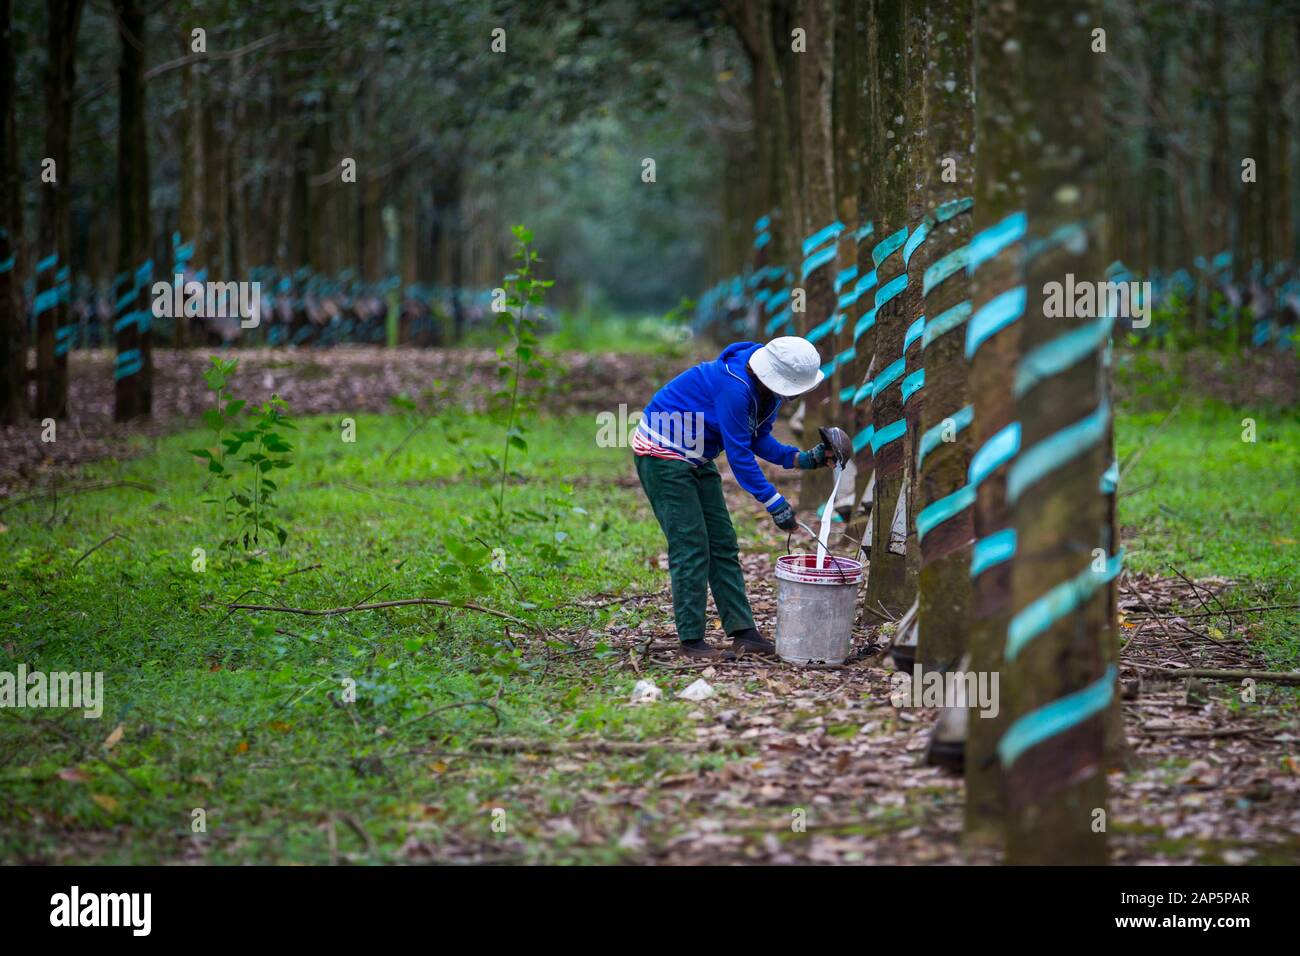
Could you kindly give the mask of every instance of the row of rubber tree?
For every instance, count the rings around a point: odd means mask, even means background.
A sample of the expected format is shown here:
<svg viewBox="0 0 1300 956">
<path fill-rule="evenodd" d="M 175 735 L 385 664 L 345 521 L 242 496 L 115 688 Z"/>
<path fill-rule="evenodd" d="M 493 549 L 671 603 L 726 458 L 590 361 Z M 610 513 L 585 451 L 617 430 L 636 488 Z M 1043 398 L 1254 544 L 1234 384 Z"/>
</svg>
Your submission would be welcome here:
<svg viewBox="0 0 1300 956">
<path fill-rule="evenodd" d="M 755 66 L 754 104 L 762 180 L 773 200 L 771 214 L 758 221 L 753 274 L 766 335 L 797 334 L 814 339 L 826 362 L 827 381 L 805 401 L 804 434 L 825 423 L 843 426 L 854 436 L 856 484 L 848 534 L 871 536 L 865 615 L 916 629 L 916 663 L 924 671 L 999 674 L 1000 705 L 996 718 L 969 714 L 964 733 L 967 832 L 972 840 L 1003 842 L 1008 862 L 1105 862 L 1106 770 L 1124 751 L 1117 687 L 1116 580 L 1122 559 L 1117 536 L 1109 370 L 1110 318 L 1044 316 L 1044 286 L 1050 282 L 1104 280 L 1103 132 L 1092 4 L 1075 0 L 803 0 L 738 4 L 730 12 Z M 825 475 L 810 475 L 800 495 L 803 508 L 820 506 L 830 489 Z"/>
<path fill-rule="evenodd" d="M 0 1 L 0 423 L 17 423 L 27 415 L 26 320 L 20 277 L 29 265 L 35 279 L 36 342 L 35 399 L 31 411 L 39 418 L 66 417 L 69 385 L 68 356 L 74 327 L 70 322 L 71 170 L 76 38 L 85 0 L 49 0 L 47 6 L 47 64 L 45 72 L 45 131 L 42 156 L 50 178 L 43 180 L 36 231 L 36 256 L 33 264 L 17 263 L 23 227 L 15 104 L 17 92 L 12 0 Z M 113 0 L 112 8 L 120 39 L 119 118 L 117 141 L 117 278 L 113 284 L 115 348 L 115 419 L 127 420 L 150 414 L 152 400 L 149 281 L 152 277 L 148 148 L 145 95 L 144 4 L 139 0 Z"/>
</svg>

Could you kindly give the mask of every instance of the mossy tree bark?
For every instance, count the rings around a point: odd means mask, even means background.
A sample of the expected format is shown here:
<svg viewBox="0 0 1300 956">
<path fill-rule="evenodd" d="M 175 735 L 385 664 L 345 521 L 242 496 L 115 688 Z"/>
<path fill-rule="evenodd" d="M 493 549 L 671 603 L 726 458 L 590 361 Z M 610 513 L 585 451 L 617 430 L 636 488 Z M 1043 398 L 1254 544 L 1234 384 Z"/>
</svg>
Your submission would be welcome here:
<svg viewBox="0 0 1300 956">
<path fill-rule="evenodd" d="M 1015 368 L 1019 353 L 1020 322 L 1010 323 L 976 344 L 970 337 L 971 327 L 996 299 L 1024 285 L 1022 241 L 1012 239 L 982 262 L 970 261 L 972 316 L 961 338 L 971 367 L 970 380 L 973 414 L 969 428 L 971 453 L 988 464 L 985 475 L 969 474 L 975 487 L 974 526 L 977 550 L 1014 534 L 1005 497 L 1005 478 L 1010 456 L 998 450 L 1011 445 L 994 440 L 1008 438 L 1015 414 L 1008 371 Z M 986 235 L 1024 210 L 1025 119 L 1026 93 L 1023 81 L 1023 51 L 1017 41 L 1018 0 L 989 0 L 977 7 L 974 45 L 978 86 L 975 120 L 976 156 L 972 236 Z M 965 834 L 974 842 L 1000 842 L 1003 834 L 1004 802 L 1002 774 L 996 748 L 1006 725 L 1005 708 L 995 717 L 970 719 L 965 750 Z M 969 641 L 972 671 L 1001 673 L 1011 585 L 1010 557 L 1003 551 L 1000 559 L 972 566 Z"/>
<path fill-rule="evenodd" d="M 856 102 L 858 138 L 854 147 L 860 158 L 857 186 L 857 277 L 854 283 L 854 302 L 846 312 L 845 325 L 854 345 L 855 355 L 846 372 L 846 381 L 855 385 L 855 392 L 850 400 L 855 454 L 854 512 L 849 523 L 848 534 L 865 542 L 866 528 L 870 496 L 874 483 L 874 454 L 869 440 L 873 427 L 870 381 L 873 375 L 876 338 L 874 301 L 876 274 L 872 254 L 876 241 L 876 219 L 879 198 L 876 172 L 883 158 L 883 142 L 876 136 L 879 81 L 875 0 L 861 0 L 857 7 L 859 26 L 858 55 L 860 63 Z"/>
<path fill-rule="evenodd" d="M 1114 699 L 1115 671 L 1107 666 L 1109 529 L 1101 478 L 1109 465 L 1110 415 L 1103 374 L 1102 345 L 1067 353 L 1059 348 L 1071 332 L 1097 326 L 1098 318 L 1077 307 L 1059 316 L 1048 306 L 1050 283 L 1103 280 L 1101 176 L 1103 156 L 1097 56 L 1090 50 L 1090 5 L 1052 0 L 1024 0 L 1019 8 L 1018 37 L 1035 89 L 1051 89 L 1055 95 L 1030 97 L 1028 138 L 1037 148 L 1026 168 L 1026 299 L 1021 331 L 1022 356 L 1013 387 L 1022 450 L 1008 474 L 1007 497 L 1012 506 L 1017 549 L 1011 568 L 1011 617 L 1006 640 L 1002 702 L 1009 725 L 999 744 L 1008 801 L 1007 860 L 1019 864 L 1100 864 L 1106 861 L 1105 810 L 1104 735 L 1106 704 Z M 1048 595 L 1059 597 L 1065 588 L 1075 597 L 1073 609 L 1041 613 Z M 1049 708 L 1065 706 L 1069 722 L 1048 721 Z"/>
<path fill-rule="evenodd" d="M 903 436 L 906 427 L 901 396 L 904 326 L 903 302 L 899 286 L 904 279 L 903 246 L 907 232 L 907 176 L 903 95 L 906 0 L 878 0 L 874 9 L 878 69 L 874 135 L 881 140 L 881 161 L 875 166 L 877 206 L 873 255 L 877 280 L 875 291 L 875 363 L 872 407 L 875 485 L 872 502 L 872 551 L 866 598 L 868 608 L 895 616 L 901 615 L 911 602 L 907 578 L 905 521 L 900 534 L 895 518 L 904 490 L 906 475 Z"/>
<path fill-rule="evenodd" d="M 924 364 L 924 400 L 916 433 L 920 437 L 909 459 L 917 474 L 915 508 L 923 523 L 917 527 L 920 554 L 918 659 L 924 669 L 950 669 L 965 651 L 970 609 L 970 547 L 974 532 L 973 507 L 966 480 L 970 457 L 970 366 L 965 356 L 965 330 L 971 307 L 965 255 L 971 229 L 971 201 L 974 182 L 971 9 L 965 0 L 937 0 L 928 7 L 929 50 L 923 80 L 925 96 L 924 126 L 926 133 L 921 161 L 927 235 L 909 262 L 910 281 L 921 286 L 926 329 L 919 346 Z"/>
<path fill-rule="evenodd" d="M 804 30 L 807 50 L 795 54 L 797 68 L 802 168 L 803 223 L 800 236 L 801 243 L 836 222 L 832 107 L 835 24 L 833 0 L 800 0 L 792 27 Z M 835 309 L 834 279 L 838 262 L 833 256 L 812 267 L 813 258 L 804 260 L 808 267 L 800 266 L 798 286 L 805 291 L 806 311 L 795 314 L 795 333 L 805 336 L 831 318 Z M 802 398 L 805 408 L 802 444 L 806 448 L 816 443 L 817 428 L 827 422 L 827 399 L 831 385 L 827 381 Z M 830 489 L 829 472 L 815 470 L 802 475 L 799 504 L 802 510 L 814 510 L 824 502 Z M 824 338 L 817 341 L 824 363 L 832 359 L 825 346 L 828 340 L 833 347 L 834 338 Z M 834 236 L 817 245 L 821 248 L 835 244 Z M 815 251 L 801 248 L 804 254 Z"/>
<path fill-rule="evenodd" d="M 905 482 L 907 584 L 909 593 L 916 594 L 919 554 L 915 523 L 916 505 L 916 442 L 925 389 L 919 386 L 924 377 L 920 331 L 924 322 L 922 270 L 916 254 L 924 243 L 923 219 L 930 212 L 926 201 L 924 161 L 927 140 L 933 135 L 926 125 L 928 90 L 924 80 L 929 53 L 926 25 L 929 14 L 929 4 L 910 3 L 907 10 L 904 56 L 904 153 L 907 172 L 906 189 L 906 207 L 908 239 L 904 246 L 903 267 L 907 274 L 907 284 L 900 294 L 904 334 L 903 351 L 904 366 L 900 386 L 906 429 L 903 439 Z"/>
</svg>

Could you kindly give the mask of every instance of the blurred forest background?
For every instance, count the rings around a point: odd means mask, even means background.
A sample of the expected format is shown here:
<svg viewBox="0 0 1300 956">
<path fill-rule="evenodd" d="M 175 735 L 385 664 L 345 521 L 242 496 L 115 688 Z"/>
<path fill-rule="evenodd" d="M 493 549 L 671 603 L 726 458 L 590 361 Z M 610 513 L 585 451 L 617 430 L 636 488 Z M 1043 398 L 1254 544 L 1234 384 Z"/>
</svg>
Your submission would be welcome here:
<svg viewBox="0 0 1300 956">
<path fill-rule="evenodd" d="M 184 0 L 174 2 L 53 0 L 12 5 L 16 163 L 6 169 L 5 213 L 20 215 L 18 274 L 30 311 L 43 237 L 57 231 L 75 306 L 104 311 L 118 267 L 120 126 L 132 105 L 119 102 L 122 16 L 138 17 L 140 162 L 147 162 L 148 247 L 160 277 L 179 249 L 211 278 L 316 276 L 320 282 L 364 283 L 383 296 L 395 288 L 435 306 L 455 334 L 469 321 L 472 295 L 497 284 L 505 266 L 511 223 L 528 221 L 557 278 L 556 305 L 605 313 L 661 312 L 746 267 L 756 219 L 779 206 L 780 166 L 799 169 L 798 104 L 777 124 L 759 51 L 744 43 L 746 22 L 758 9 L 773 29 L 795 13 L 792 2 L 720 3 L 703 0 L 551 0 L 523 5 L 492 0 L 327 0 L 265 4 Z M 1204 317 L 1215 289 L 1235 308 L 1280 296 L 1295 311 L 1295 288 L 1284 283 L 1297 256 L 1298 4 L 1263 0 L 1107 1 L 1099 5 L 1110 46 L 1102 61 L 1110 161 L 1110 229 L 1115 258 L 1142 276 L 1176 277 Z M 60 208 L 41 207 L 41 159 L 57 159 Z M 836 163 L 856 163 L 857 149 L 832 143 Z M 1254 158 L 1259 182 L 1246 188 L 1242 158 Z M 792 54 L 776 45 L 776 57 L 793 85 Z M 357 183 L 344 183 L 340 163 L 356 160 Z M 506 53 L 491 50 L 495 28 L 505 29 Z M 655 183 L 641 179 L 645 158 L 655 160 Z M 205 32 L 206 53 L 193 52 L 195 29 Z"/>
</svg>

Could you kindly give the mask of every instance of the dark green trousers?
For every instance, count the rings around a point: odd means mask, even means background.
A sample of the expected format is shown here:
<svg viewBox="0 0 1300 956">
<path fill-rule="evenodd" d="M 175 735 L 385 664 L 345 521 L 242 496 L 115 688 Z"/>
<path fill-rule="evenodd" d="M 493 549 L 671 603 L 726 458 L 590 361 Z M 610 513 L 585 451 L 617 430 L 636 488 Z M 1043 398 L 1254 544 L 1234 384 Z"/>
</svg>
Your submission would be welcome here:
<svg viewBox="0 0 1300 956">
<path fill-rule="evenodd" d="M 676 630 L 681 641 L 703 639 L 706 628 L 707 593 L 711 587 L 724 630 L 729 633 L 755 626 L 739 561 L 737 539 L 722 490 L 721 477 L 714 462 L 695 467 L 689 462 L 635 455 L 637 473 L 667 540 Z"/>
</svg>

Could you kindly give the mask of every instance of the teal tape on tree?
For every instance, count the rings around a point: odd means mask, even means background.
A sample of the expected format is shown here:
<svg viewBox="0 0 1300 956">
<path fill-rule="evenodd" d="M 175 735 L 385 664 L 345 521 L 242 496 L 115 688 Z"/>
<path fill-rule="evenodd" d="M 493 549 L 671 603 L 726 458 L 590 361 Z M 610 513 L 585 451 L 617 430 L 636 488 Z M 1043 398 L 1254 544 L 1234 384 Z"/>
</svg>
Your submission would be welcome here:
<svg viewBox="0 0 1300 956">
<path fill-rule="evenodd" d="M 868 425 L 855 436 L 853 440 L 853 450 L 856 455 L 872 441 L 874 434 L 874 426 Z"/>
<path fill-rule="evenodd" d="M 873 264 L 877 267 L 890 255 L 901 247 L 906 240 L 908 231 L 906 226 L 896 232 L 879 243 L 872 249 L 872 256 Z"/>
<path fill-rule="evenodd" d="M 874 454 L 878 452 L 880 448 L 902 438 L 906 430 L 906 419 L 900 419 L 878 430 L 871 438 L 870 443 Z"/>
<path fill-rule="evenodd" d="M 908 276 L 906 272 L 902 272 L 877 290 L 875 300 L 875 306 L 877 310 L 907 288 Z"/>
<path fill-rule="evenodd" d="M 905 359 L 900 358 L 881 371 L 875 380 L 871 396 L 873 400 L 894 382 L 903 375 L 906 365 Z"/>
<path fill-rule="evenodd" d="M 815 343 L 826 336 L 832 329 L 836 323 L 837 315 L 832 314 L 829 318 L 812 329 L 804 336 L 810 342 Z"/>
<path fill-rule="evenodd" d="M 861 316 L 855 324 L 853 337 L 855 344 L 859 337 L 874 325 L 876 316 L 876 309 L 872 308 Z"/>
<path fill-rule="evenodd" d="M 856 264 L 841 271 L 837 276 L 833 285 L 834 290 L 837 295 L 840 293 L 844 286 L 856 279 L 857 275 L 857 267 Z"/>
<path fill-rule="evenodd" d="M 115 361 L 114 376 L 115 380 L 127 377 L 138 373 L 142 367 L 142 357 L 139 349 L 131 349 L 118 354 Z"/>
<path fill-rule="evenodd" d="M 1027 352 L 1020 360 L 1013 389 L 1014 396 L 1019 398 L 1043 380 L 1066 371 L 1100 348 L 1108 339 L 1113 321 L 1112 317 L 1103 317 L 1095 321 L 1070 331 Z"/>
<path fill-rule="evenodd" d="M 833 261 L 836 254 L 836 250 L 833 244 L 805 259 L 802 266 L 801 275 L 805 279 L 819 269 Z"/>
<path fill-rule="evenodd" d="M 968 275 L 973 275 L 982 264 L 993 258 L 1010 246 L 1024 237 L 1027 229 L 1027 215 L 1024 211 L 1011 214 L 996 224 L 974 235 L 968 245 L 967 267 Z"/>
<path fill-rule="evenodd" d="M 1006 326 L 1019 319 L 1024 313 L 1027 301 L 1027 294 L 1025 286 L 1018 286 L 996 296 L 981 306 L 971 319 L 967 327 L 966 354 L 967 359 L 972 358 L 982 344 Z"/>
<path fill-rule="evenodd" d="M 1006 426 L 989 439 L 985 443 L 972 457 L 968 470 L 968 484 L 976 488 L 1000 466 L 1013 459 L 1019 450 L 1021 435 L 1020 423 L 1014 422 Z"/>
<path fill-rule="evenodd" d="M 925 380 L 925 370 L 922 368 L 915 371 L 905 377 L 900 387 L 903 401 L 906 404 L 911 397 L 923 388 Z"/>
<path fill-rule="evenodd" d="M 968 484 L 954 492 L 930 504 L 917 514 L 916 521 L 918 541 L 922 540 L 929 531 L 957 515 L 974 504 L 977 490 Z"/>
<path fill-rule="evenodd" d="M 911 344 L 922 337 L 924 332 L 926 321 L 925 317 L 921 316 L 911 324 L 905 334 L 903 348 L 904 354 L 910 348 Z"/>
<path fill-rule="evenodd" d="M 844 228 L 842 223 L 835 221 L 812 234 L 804 240 L 801 247 L 803 256 L 807 257 L 826 242 L 837 238 Z"/>
<path fill-rule="evenodd" d="M 1010 767 L 1025 751 L 1082 723 L 1106 710 L 1112 699 L 1117 673 L 1116 665 L 1110 664 L 1101 678 L 1084 688 L 1050 703 L 1014 721 L 998 743 L 998 755 L 1004 767 Z"/>
<path fill-rule="evenodd" d="M 1120 475 L 1119 462 L 1114 460 L 1103 474 L 1099 482 L 1101 493 L 1109 495 L 1113 494 L 1117 491 Z"/>
<path fill-rule="evenodd" d="M 928 347 L 932 342 L 940 338 L 945 334 L 963 325 L 969 319 L 972 309 L 971 300 L 965 300 L 952 307 L 926 323 L 922 344 L 923 349 Z"/>
<path fill-rule="evenodd" d="M 1080 222 L 1071 222 L 1058 227 L 1047 237 L 1026 241 L 1025 248 L 1026 260 L 1031 260 L 1055 248 L 1064 246 L 1076 251 L 1086 249 L 1088 241 L 1086 225 Z"/>
<path fill-rule="evenodd" d="M 39 293 L 34 297 L 33 310 L 34 314 L 39 315 L 44 312 L 55 307 L 58 303 L 59 293 L 57 287 L 52 287 Z"/>
<path fill-rule="evenodd" d="M 859 387 L 854 395 L 853 400 L 854 405 L 860 404 L 864 400 L 870 398 L 872 390 L 874 386 L 874 380 L 868 380 Z"/>
<path fill-rule="evenodd" d="M 927 216 L 906 240 L 903 253 L 905 267 L 909 266 L 911 257 L 915 250 L 926 240 L 931 224 L 931 219 Z"/>
<path fill-rule="evenodd" d="M 853 360 L 856 354 L 855 349 L 850 347 L 834 357 L 830 362 L 822 366 L 821 370 L 826 377 L 832 376 L 837 368 Z"/>
<path fill-rule="evenodd" d="M 942 203 L 935 211 L 934 218 L 936 223 L 943 223 L 956 216 L 971 209 L 973 205 L 973 198 L 966 197 Z"/>
<path fill-rule="evenodd" d="M 928 455 L 943 442 L 945 430 L 951 429 L 953 438 L 972 423 L 974 411 L 973 405 L 967 405 L 946 419 L 933 426 L 922 434 L 919 445 L 917 466 L 919 470 Z"/>
<path fill-rule="evenodd" d="M 1024 491 L 1042 478 L 1073 460 L 1101 441 L 1106 432 L 1110 411 L 1108 403 L 1104 401 L 1099 407 L 1083 419 L 1057 432 L 1022 452 L 1010 469 L 1007 478 L 1007 496 L 1009 502 L 1015 503 Z"/>
<path fill-rule="evenodd" d="M 991 568 L 1010 560 L 1017 551 L 1017 531 L 1013 528 L 1005 528 L 976 541 L 972 551 L 970 575 L 973 579 Z"/>
<path fill-rule="evenodd" d="M 67 355 L 74 341 L 77 330 L 77 326 L 73 325 L 66 325 L 56 329 L 55 356 Z"/>
<path fill-rule="evenodd" d="M 855 284 L 854 291 L 855 296 L 860 296 L 875 286 L 877 282 L 877 275 L 874 269 L 869 273 L 859 277 Z"/>
<path fill-rule="evenodd" d="M 1074 577 L 1059 584 L 1026 606 L 1010 620 L 1003 657 L 1009 662 L 1014 661 L 1022 649 L 1031 641 L 1042 634 L 1058 620 L 1071 613 L 1117 576 L 1122 569 L 1123 553 L 1122 549 L 1106 560 L 1104 569 L 1094 571 L 1091 560 L 1085 569 Z"/>
<path fill-rule="evenodd" d="M 966 267 L 968 254 L 968 246 L 963 246 L 954 250 L 927 268 L 924 274 L 922 294 L 927 296 L 930 291 L 936 288 L 948 278 Z"/>
</svg>

